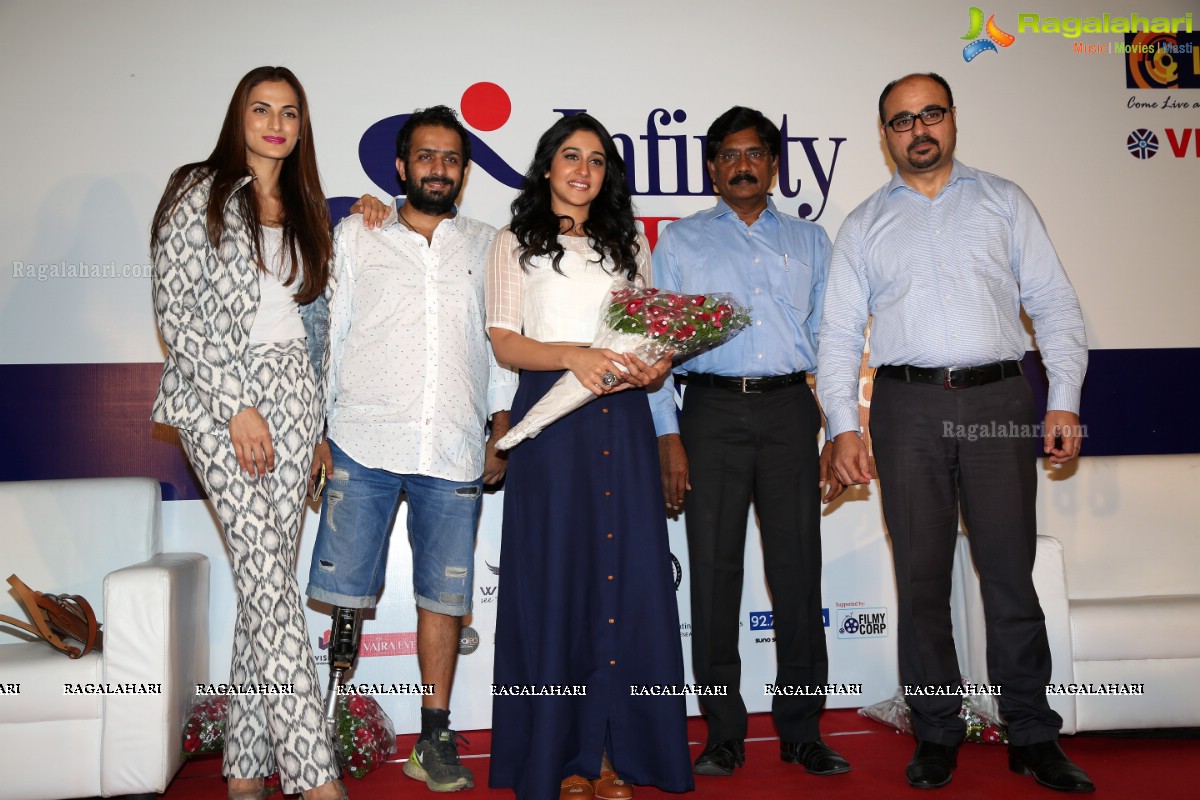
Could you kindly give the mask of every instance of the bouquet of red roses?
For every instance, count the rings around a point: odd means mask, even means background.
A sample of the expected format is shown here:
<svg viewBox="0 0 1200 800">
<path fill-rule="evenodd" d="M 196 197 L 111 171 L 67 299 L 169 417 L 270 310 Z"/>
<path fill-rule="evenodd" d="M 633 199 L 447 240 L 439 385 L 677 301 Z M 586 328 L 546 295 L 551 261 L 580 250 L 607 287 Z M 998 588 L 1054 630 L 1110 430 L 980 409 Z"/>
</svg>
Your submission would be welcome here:
<svg viewBox="0 0 1200 800">
<path fill-rule="evenodd" d="M 391 721 L 372 696 L 368 695 L 351 694 L 338 697 L 334 735 L 334 744 L 340 760 L 351 775 L 356 778 L 361 778 L 384 762 L 388 756 L 397 751 L 397 741 Z"/>
<path fill-rule="evenodd" d="M 668 352 L 674 352 L 674 359 L 683 359 L 727 341 L 751 322 L 749 309 L 740 306 L 727 294 L 686 295 L 653 288 L 636 289 L 626 282 L 620 282 L 602 309 L 599 329 L 591 346 L 634 355 L 647 364 L 654 364 Z M 497 444 L 498 449 L 510 449 L 525 439 L 535 437 L 550 424 L 597 397 L 568 371 Z M 605 376 L 605 384 L 612 387 L 617 381 L 615 372 Z"/>
</svg>

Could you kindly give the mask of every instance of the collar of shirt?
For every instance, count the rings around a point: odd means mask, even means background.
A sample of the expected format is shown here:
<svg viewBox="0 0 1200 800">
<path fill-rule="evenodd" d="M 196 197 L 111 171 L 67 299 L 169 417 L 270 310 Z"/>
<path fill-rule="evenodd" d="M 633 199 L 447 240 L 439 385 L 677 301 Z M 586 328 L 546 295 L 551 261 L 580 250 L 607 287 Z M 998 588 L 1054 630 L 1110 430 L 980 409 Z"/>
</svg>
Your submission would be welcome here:
<svg viewBox="0 0 1200 800">
<path fill-rule="evenodd" d="M 399 198 L 395 198 L 391 211 L 384 219 L 380 230 L 388 230 L 397 229 L 401 231 L 410 231 L 417 233 L 400 219 L 400 209 L 408 203 L 401 202 Z M 464 231 L 463 217 L 459 212 L 459 208 L 456 203 L 452 208 L 452 216 L 440 222 L 435 231 L 441 228 L 448 221 L 454 229 L 460 233 Z"/>
<path fill-rule="evenodd" d="M 717 202 L 714 207 L 702 213 L 710 220 L 715 220 L 722 217 L 729 216 L 740 224 L 745 225 L 733 210 L 722 198 L 718 198 Z M 766 220 L 766 224 L 771 224 L 778 226 L 780 222 L 777 209 L 770 196 L 767 197 L 767 206 L 753 224 L 757 224 L 761 221 Z"/>
<path fill-rule="evenodd" d="M 978 171 L 969 167 L 954 159 L 949 180 L 939 193 L 939 196 L 952 187 L 960 180 L 978 180 Z M 905 182 L 897 168 L 888 184 L 886 191 L 887 196 L 892 196 L 897 189 L 905 189 L 915 194 L 920 194 Z"/>
</svg>

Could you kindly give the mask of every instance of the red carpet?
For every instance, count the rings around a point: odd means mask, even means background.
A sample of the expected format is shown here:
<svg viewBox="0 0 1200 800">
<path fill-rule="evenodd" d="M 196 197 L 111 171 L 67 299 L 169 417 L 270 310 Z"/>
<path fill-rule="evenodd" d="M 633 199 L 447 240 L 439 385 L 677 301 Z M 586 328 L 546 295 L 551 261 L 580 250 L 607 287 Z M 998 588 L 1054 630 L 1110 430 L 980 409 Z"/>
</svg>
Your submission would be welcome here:
<svg viewBox="0 0 1200 800">
<path fill-rule="evenodd" d="M 808 796 L 844 800 L 910 798 L 957 800 L 993 800 L 1030 797 L 1052 798 L 1066 796 L 1038 786 L 1032 779 L 1008 772 L 1005 747 L 997 745 L 964 744 L 959 753 L 959 766 L 949 787 L 931 792 L 909 788 L 902 773 L 915 745 L 911 737 L 900 735 L 847 709 L 824 712 L 821 729 L 826 742 L 852 762 L 852 773 L 822 778 L 807 775 L 799 766 L 785 764 L 778 759 L 778 743 L 768 714 L 751 716 L 746 766 L 727 778 L 697 777 L 695 793 L 679 795 L 638 787 L 635 800 L 662 800 L 666 798 L 759 800 Z M 1169 800 L 1200 797 L 1195 784 L 1195 770 L 1200 761 L 1200 739 L 1104 736 L 1063 737 L 1064 750 L 1088 773 L 1098 787 L 1094 797 L 1105 798 Z M 423 784 L 406 778 L 399 767 L 415 742 L 415 735 L 400 736 L 398 758 L 361 780 L 345 779 L 352 800 L 409 800 L 435 797 Z M 214 800 L 225 796 L 218 757 L 187 762 L 162 798 L 166 800 Z M 464 733 L 471 743 L 460 748 L 464 763 L 476 774 L 477 788 L 457 796 L 482 800 L 512 800 L 513 793 L 486 788 L 490 731 Z M 688 720 L 693 757 L 699 752 L 705 729 L 700 718 Z"/>
</svg>

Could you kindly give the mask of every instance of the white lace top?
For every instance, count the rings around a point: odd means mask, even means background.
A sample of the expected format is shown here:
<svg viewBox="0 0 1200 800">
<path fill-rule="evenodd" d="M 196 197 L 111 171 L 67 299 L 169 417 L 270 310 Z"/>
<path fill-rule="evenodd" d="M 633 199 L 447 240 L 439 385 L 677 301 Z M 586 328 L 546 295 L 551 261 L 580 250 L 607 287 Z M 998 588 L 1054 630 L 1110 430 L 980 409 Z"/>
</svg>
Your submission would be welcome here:
<svg viewBox="0 0 1200 800">
<path fill-rule="evenodd" d="M 550 257 L 534 258 L 527 273 L 520 265 L 518 238 L 505 226 L 498 234 L 490 252 L 487 281 L 487 326 L 511 330 L 542 342 L 588 344 L 594 340 L 602 306 L 607 302 L 616 276 L 608 271 L 613 266 L 608 259 L 602 263 L 586 237 L 559 236 L 558 240 L 565 250 L 560 265 L 563 274 L 554 271 Z M 640 285 L 652 286 L 650 249 L 644 236 L 639 234 L 637 260 Z"/>
</svg>

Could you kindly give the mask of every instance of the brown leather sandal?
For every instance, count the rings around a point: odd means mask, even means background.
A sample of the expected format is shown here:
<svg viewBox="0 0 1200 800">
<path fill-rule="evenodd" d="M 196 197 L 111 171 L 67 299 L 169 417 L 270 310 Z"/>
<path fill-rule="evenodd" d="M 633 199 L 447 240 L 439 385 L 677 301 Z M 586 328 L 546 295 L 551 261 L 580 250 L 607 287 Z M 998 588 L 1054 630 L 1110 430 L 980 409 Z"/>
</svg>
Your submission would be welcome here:
<svg viewBox="0 0 1200 800">
<path fill-rule="evenodd" d="M 34 625 L 30 625 L 5 615 L 0 615 L 0 621 L 17 627 L 48 643 L 74 660 L 94 650 L 99 651 L 103 648 L 101 627 L 89 603 L 83 597 L 76 595 L 55 595 L 32 590 L 14 574 L 7 579 Z M 63 640 L 70 639 L 80 643 L 83 647 L 77 647 Z"/>
</svg>

